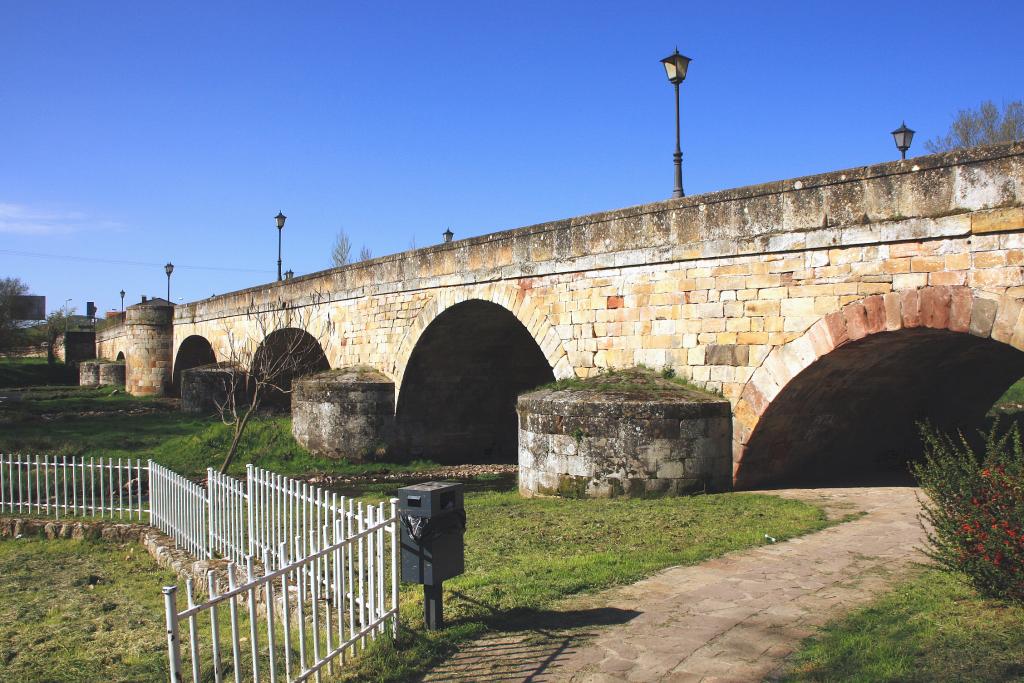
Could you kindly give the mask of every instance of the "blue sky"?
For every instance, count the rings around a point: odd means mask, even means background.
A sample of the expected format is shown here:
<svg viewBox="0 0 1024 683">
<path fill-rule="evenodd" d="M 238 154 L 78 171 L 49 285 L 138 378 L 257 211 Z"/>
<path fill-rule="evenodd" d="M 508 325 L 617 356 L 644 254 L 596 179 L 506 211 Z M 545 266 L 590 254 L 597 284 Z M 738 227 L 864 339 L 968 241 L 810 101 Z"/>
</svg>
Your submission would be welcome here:
<svg viewBox="0 0 1024 683">
<path fill-rule="evenodd" d="M 673 94 L 658 61 L 676 46 L 693 59 L 683 92 L 684 185 L 693 194 L 883 161 L 897 157 L 889 132 L 903 120 L 919 132 L 912 152 L 923 153 L 923 141 L 945 131 L 958 108 L 1022 98 L 1024 2 L 705 3 L 581 2 L 259 2 L 0 2 L 0 132 L 0 275 L 20 276 L 55 309 L 70 297 L 81 312 L 89 299 L 103 310 L 118 307 L 122 287 L 128 304 L 166 290 L 162 264 L 173 260 L 172 299 L 187 301 L 272 280 L 276 275 L 276 212 L 285 211 L 284 266 L 302 274 L 325 268 L 339 227 L 378 256 L 437 242 L 447 226 L 458 238 L 667 198 L 672 187 Z"/>
</svg>

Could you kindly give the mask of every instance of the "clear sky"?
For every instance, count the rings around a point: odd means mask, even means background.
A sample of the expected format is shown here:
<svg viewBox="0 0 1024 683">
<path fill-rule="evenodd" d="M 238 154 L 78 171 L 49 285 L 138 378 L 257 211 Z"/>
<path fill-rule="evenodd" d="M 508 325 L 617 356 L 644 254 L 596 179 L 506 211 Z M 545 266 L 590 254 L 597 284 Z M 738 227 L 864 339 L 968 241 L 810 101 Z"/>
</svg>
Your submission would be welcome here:
<svg viewBox="0 0 1024 683">
<path fill-rule="evenodd" d="M 684 188 L 692 194 L 895 159 L 891 132 L 903 119 L 919 133 L 911 153 L 923 153 L 923 141 L 945 131 L 956 111 L 990 98 L 998 103 L 1024 97 L 1024 2 L 554 2 L 71 2 L 0 0 L 0 276 L 19 276 L 55 310 L 69 297 L 80 312 L 91 299 L 103 310 L 119 308 L 118 290 L 127 290 L 126 305 L 165 291 L 164 262 L 173 261 L 172 299 L 189 301 L 276 278 L 276 212 L 285 211 L 284 266 L 301 275 L 325 268 L 339 227 L 378 256 L 436 243 L 449 226 L 458 238 L 667 198 L 672 190 L 673 92 L 658 61 L 676 46 L 694 60 L 683 89 Z"/>
</svg>

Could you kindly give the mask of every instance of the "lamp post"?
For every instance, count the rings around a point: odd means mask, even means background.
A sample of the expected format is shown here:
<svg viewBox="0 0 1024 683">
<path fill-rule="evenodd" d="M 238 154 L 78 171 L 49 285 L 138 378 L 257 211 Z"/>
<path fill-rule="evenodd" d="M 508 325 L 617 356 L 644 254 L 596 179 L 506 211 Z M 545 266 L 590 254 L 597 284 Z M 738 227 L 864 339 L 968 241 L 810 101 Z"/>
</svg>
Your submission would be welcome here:
<svg viewBox="0 0 1024 683">
<path fill-rule="evenodd" d="M 910 147 L 915 131 L 908 128 L 903 121 L 900 127 L 892 132 L 893 137 L 897 148 L 901 154 L 901 160 L 905 160 L 907 151 Z"/>
<path fill-rule="evenodd" d="M 68 326 L 69 310 L 68 305 L 72 299 L 70 298 L 65 300 L 63 309 L 64 307 L 65 333 L 65 348 L 66 350 Z"/>
<path fill-rule="evenodd" d="M 121 311 L 123 314 L 124 310 L 124 304 L 125 292 L 122 288 L 122 290 L 120 290 L 121 306 Z"/>
<path fill-rule="evenodd" d="M 443 234 L 444 243 L 448 243 L 452 242 L 454 234 L 449 227 Z"/>
<path fill-rule="evenodd" d="M 277 267 L 278 281 L 282 280 L 281 242 L 282 231 L 287 217 L 280 211 L 275 217 L 276 225 L 279 233 L 278 254 Z"/>
<path fill-rule="evenodd" d="M 680 142 L 680 103 L 679 86 L 685 79 L 690 58 L 680 54 L 677 47 L 673 54 L 661 60 L 669 80 L 674 86 L 676 102 L 676 144 L 674 154 L 674 163 L 675 169 L 673 198 L 684 197 L 682 181 L 681 161 L 682 157 Z"/>
<path fill-rule="evenodd" d="M 165 266 L 165 272 L 167 276 L 167 300 L 170 304 L 171 301 L 170 296 L 170 283 L 171 275 L 174 269 L 173 263 L 168 262 Z"/>
</svg>

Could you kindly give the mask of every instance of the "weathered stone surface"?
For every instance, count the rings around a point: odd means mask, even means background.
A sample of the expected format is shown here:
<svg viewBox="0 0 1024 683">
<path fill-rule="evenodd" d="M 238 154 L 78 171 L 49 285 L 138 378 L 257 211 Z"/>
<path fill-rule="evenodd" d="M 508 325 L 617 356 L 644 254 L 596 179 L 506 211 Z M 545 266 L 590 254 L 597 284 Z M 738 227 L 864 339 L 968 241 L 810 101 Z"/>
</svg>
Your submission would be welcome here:
<svg viewBox="0 0 1024 683">
<path fill-rule="evenodd" d="M 230 389 L 234 388 L 236 394 L 235 399 L 239 405 L 247 404 L 249 396 L 249 386 L 245 372 L 227 363 L 218 363 L 187 369 L 181 375 L 181 410 L 186 413 L 201 415 L 209 415 L 218 412 L 218 404 L 224 405 Z"/>
<path fill-rule="evenodd" d="M 99 365 L 98 380 L 98 384 L 106 386 L 124 386 L 126 378 L 126 367 L 124 363 L 103 363 Z"/>
<path fill-rule="evenodd" d="M 389 378 L 370 368 L 355 367 L 329 371 L 294 380 L 292 392 L 292 432 L 298 442 L 313 454 L 333 458 L 343 458 L 356 462 L 384 455 L 393 438 L 394 426 L 395 384 Z"/>
<path fill-rule="evenodd" d="M 635 497 L 673 495 L 730 488 L 731 468 L 731 421 L 728 401 L 660 378 L 649 371 L 629 370 L 595 378 L 574 389 L 548 388 L 519 396 L 519 488 L 524 495 L 554 495 L 566 497 Z"/>
<path fill-rule="evenodd" d="M 174 330 L 171 324 L 174 314 L 174 305 L 166 300 L 154 298 L 129 307 L 126 312 L 125 326 L 129 351 L 126 357 L 126 389 L 131 395 L 146 396 L 160 396 L 166 393 L 171 383 L 172 361 L 171 353 L 173 346 Z"/>
<path fill-rule="evenodd" d="M 79 386 L 97 386 L 100 382 L 100 362 L 96 361 L 84 361 L 79 363 Z"/>
</svg>

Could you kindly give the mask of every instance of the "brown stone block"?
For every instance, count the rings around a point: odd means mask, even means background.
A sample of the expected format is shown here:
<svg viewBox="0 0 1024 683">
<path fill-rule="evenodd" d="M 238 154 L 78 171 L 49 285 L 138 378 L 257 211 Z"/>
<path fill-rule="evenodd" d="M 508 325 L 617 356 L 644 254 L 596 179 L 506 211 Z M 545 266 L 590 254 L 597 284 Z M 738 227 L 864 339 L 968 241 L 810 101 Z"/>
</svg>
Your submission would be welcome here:
<svg viewBox="0 0 1024 683">
<path fill-rule="evenodd" d="M 951 298 L 949 318 L 949 330 L 957 332 L 967 332 L 970 326 L 972 314 L 972 306 L 973 296 L 970 290 L 965 287 L 952 287 L 950 290 Z"/>
<path fill-rule="evenodd" d="M 941 271 L 929 274 L 928 283 L 932 286 L 961 286 L 965 284 L 966 280 L 966 271 Z"/>
<path fill-rule="evenodd" d="M 867 314 L 864 305 L 860 303 L 852 303 L 843 308 L 843 314 L 845 318 L 846 324 L 847 335 L 850 340 L 856 340 L 862 338 L 868 334 Z"/>
<path fill-rule="evenodd" d="M 969 333 L 975 336 L 986 338 L 990 336 L 997 312 L 998 308 L 996 300 L 978 298 L 974 297 L 972 303 L 971 314 L 969 328 Z"/>
<path fill-rule="evenodd" d="M 864 299 L 863 305 L 866 313 L 867 333 L 872 334 L 880 332 L 886 329 L 886 317 L 884 301 L 882 295 L 873 295 Z"/>
<path fill-rule="evenodd" d="M 993 324 L 991 334 L 991 338 L 1001 342 L 1009 343 L 1013 335 L 1022 306 L 1022 301 L 1004 297 L 1000 300 L 998 311 Z"/>
<path fill-rule="evenodd" d="M 922 325 L 933 329 L 947 329 L 949 324 L 950 292 L 949 287 L 928 287 L 920 291 L 920 313 Z"/>
<path fill-rule="evenodd" d="M 899 292 L 891 292 L 883 295 L 886 318 L 886 330 L 891 331 L 902 329 L 901 296 Z"/>
<path fill-rule="evenodd" d="M 624 300 L 623 296 L 614 295 L 616 296 L 607 296 L 607 302 L 606 307 L 609 309 L 618 309 L 622 308 L 624 304 Z"/>
<path fill-rule="evenodd" d="M 919 295 L 919 291 L 915 289 L 904 291 L 900 293 L 901 299 L 902 327 L 907 328 L 914 328 L 920 326 Z"/>
<path fill-rule="evenodd" d="M 849 341 L 845 316 L 842 311 L 838 311 L 825 316 L 825 321 L 830 336 L 832 340 L 832 348 L 836 348 Z"/>
</svg>

